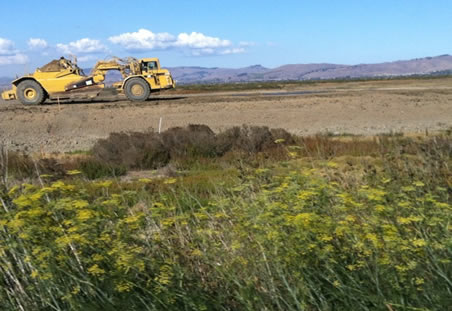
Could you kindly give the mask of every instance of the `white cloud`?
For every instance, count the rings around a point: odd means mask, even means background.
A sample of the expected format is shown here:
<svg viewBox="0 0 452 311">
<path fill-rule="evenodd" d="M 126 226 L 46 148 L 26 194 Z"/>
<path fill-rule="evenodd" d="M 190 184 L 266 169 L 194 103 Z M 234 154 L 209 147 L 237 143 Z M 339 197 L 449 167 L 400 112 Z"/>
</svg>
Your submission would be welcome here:
<svg viewBox="0 0 452 311">
<path fill-rule="evenodd" d="M 98 60 L 98 57 L 93 55 L 83 55 L 85 56 L 77 57 L 77 61 L 80 62 L 88 62 L 94 60 Z"/>
<path fill-rule="evenodd" d="M 24 64 L 28 62 L 28 58 L 26 55 L 19 53 L 18 53 L 14 55 L 0 55 L 0 65 L 23 64 Z"/>
<path fill-rule="evenodd" d="M 228 49 L 221 51 L 222 56 L 223 55 L 236 54 L 240 54 L 245 52 L 245 49 L 243 48 L 230 48 L 232 49 Z"/>
<path fill-rule="evenodd" d="M 1 38 L 0 39 L 0 55 L 4 56 L 5 55 L 13 55 L 18 52 L 15 50 L 15 46 L 13 41 L 7 39 Z"/>
<path fill-rule="evenodd" d="M 124 33 L 117 36 L 113 36 L 109 38 L 109 41 L 113 43 L 121 46 L 127 50 L 145 50 L 160 49 L 164 49 L 168 48 L 172 46 L 175 40 L 174 36 L 168 33 L 154 33 L 146 29 L 140 29 L 136 32 L 128 33 Z"/>
<path fill-rule="evenodd" d="M 244 48 L 233 48 L 233 45 L 231 41 L 215 37 L 208 36 L 202 33 L 197 32 L 187 33 L 181 33 L 176 36 L 169 33 L 153 33 L 152 31 L 145 29 L 140 29 L 136 32 L 130 32 L 110 37 L 108 40 L 113 43 L 121 46 L 128 51 L 142 51 L 160 49 L 178 49 L 182 50 L 190 55 L 196 56 L 209 55 L 222 55 L 240 53 L 244 52 Z"/>
<path fill-rule="evenodd" d="M 0 65 L 23 64 L 24 64 L 28 61 L 28 57 L 24 54 L 23 54 L 15 48 L 15 45 L 13 41 L 7 39 L 1 38 L 0 39 Z"/>
<path fill-rule="evenodd" d="M 181 33 L 177 36 L 177 40 L 175 41 L 174 46 L 204 49 L 209 48 L 214 48 L 227 47 L 231 45 L 231 42 L 228 40 L 224 40 L 214 37 L 210 37 L 198 32 L 192 32 L 191 34 Z"/>
<path fill-rule="evenodd" d="M 30 38 L 27 43 L 30 49 L 33 50 L 42 50 L 47 48 L 48 46 L 48 44 L 46 40 L 39 38 Z"/>
<path fill-rule="evenodd" d="M 202 49 L 195 49 L 188 51 L 190 52 L 189 54 L 193 56 L 197 56 L 212 55 L 216 54 L 217 51 L 215 49 L 211 48 L 206 48 Z"/>
<path fill-rule="evenodd" d="M 84 38 L 77 41 L 71 42 L 67 44 L 57 43 L 57 49 L 61 52 L 65 54 L 75 54 L 73 55 L 82 54 L 95 54 L 108 52 L 108 48 L 104 45 L 98 40 L 90 39 L 88 38 Z"/>
</svg>

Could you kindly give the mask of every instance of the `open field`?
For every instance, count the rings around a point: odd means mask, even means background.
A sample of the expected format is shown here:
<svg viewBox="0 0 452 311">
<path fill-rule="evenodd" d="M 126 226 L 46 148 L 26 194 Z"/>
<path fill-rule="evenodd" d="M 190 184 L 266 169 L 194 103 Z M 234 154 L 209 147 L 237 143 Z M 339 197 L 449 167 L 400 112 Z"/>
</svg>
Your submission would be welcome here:
<svg viewBox="0 0 452 311">
<path fill-rule="evenodd" d="M 283 128 L 294 134 L 305 135 L 321 132 L 329 132 L 339 134 L 346 133 L 364 135 L 393 132 L 415 133 L 448 129 L 452 124 L 452 78 L 437 78 L 433 79 L 409 79 L 379 81 L 298 83 L 253 83 L 251 89 L 237 84 L 238 91 L 231 91 L 231 86 L 208 87 L 204 86 L 182 87 L 173 92 L 161 94 L 144 103 L 131 103 L 120 97 L 108 96 L 97 102 L 61 104 L 52 104 L 33 107 L 23 106 L 17 102 L 8 102 L 0 101 L 0 142 L 6 143 L 10 149 L 16 149 L 47 152 L 81 150 L 89 149 L 97 139 L 106 137 L 110 132 L 131 131 L 142 131 L 158 128 L 160 116 L 163 118 L 162 129 L 190 124 L 206 124 L 216 132 L 235 125 L 263 125 L 275 128 Z"/>
</svg>

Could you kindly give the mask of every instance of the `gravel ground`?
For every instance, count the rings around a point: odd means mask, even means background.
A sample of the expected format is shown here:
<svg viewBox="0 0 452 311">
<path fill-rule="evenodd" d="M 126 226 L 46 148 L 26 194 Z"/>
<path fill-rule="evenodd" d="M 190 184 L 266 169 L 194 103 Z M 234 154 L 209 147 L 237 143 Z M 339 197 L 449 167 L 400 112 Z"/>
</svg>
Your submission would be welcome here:
<svg viewBox="0 0 452 311">
<path fill-rule="evenodd" d="M 448 129 L 452 127 L 452 78 L 445 79 L 334 83 L 315 84 L 278 91 L 253 91 L 224 93 L 210 93 L 166 96 L 158 95 L 145 102 L 137 103 L 130 102 L 119 96 L 102 97 L 98 102 L 88 102 L 53 104 L 46 104 L 39 106 L 24 106 L 15 101 L 0 101 L 0 143 L 6 144 L 9 149 L 48 153 L 55 152 L 64 152 L 89 149 L 97 139 L 107 137 L 111 132 L 156 130 L 162 117 L 162 130 L 172 127 L 190 124 L 206 124 L 216 132 L 237 125 L 263 125 L 274 128 L 283 128 L 295 134 L 306 135 L 324 132 L 370 135 L 389 132 L 422 133 Z"/>
</svg>

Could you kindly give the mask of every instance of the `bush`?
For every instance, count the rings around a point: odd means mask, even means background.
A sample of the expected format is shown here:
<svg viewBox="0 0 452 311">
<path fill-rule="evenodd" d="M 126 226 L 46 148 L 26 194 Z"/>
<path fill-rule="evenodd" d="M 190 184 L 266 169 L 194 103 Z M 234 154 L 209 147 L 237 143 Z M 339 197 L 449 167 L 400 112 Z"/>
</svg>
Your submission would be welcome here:
<svg viewBox="0 0 452 311">
<path fill-rule="evenodd" d="M 95 145 L 92 150 L 93 155 L 99 160 L 108 163 L 118 165 L 123 165 L 128 168 L 143 169 L 148 169 L 155 168 L 166 165 L 170 161 L 170 156 L 168 151 L 163 144 L 161 138 L 158 134 L 151 132 L 143 133 L 134 132 L 130 133 L 111 133 L 108 138 L 99 140 Z"/>
<path fill-rule="evenodd" d="M 7 177 L 20 180 L 28 178 L 32 178 L 42 174 L 52 175 L 53 180 L 61 178 L 65 175 L 66 171 L 61 163 L 59 163 L 56 159 L 50 158 L 35 159 L 24 153 L 4 150 L 0 146 L 0 177 L 4 182 Z"/>
<path fill-rule="evenodd" d="M 127 170 L 123 165 L 108 164 L 104 162 L 98 160 L 92 159 L 88 159 L 90 160 L 85 160 L 80 163 L 80 169 L 87 178 L 92 180 L 95 179 L 107 177 L 116 177 L 121 176 L 126 174 Z"/>
<path fill-rule="evenodd" d="M 234 127 L 223 132 L 218 135 L 218 142 L 217 146 L 221 153 L 231 150 L 242 151 L 250 154 L 259 152 L 270 149 L 277 146 L 274 138 L 268 127 L 246 126 Z"/>
<path fill-rule="evenodd" d="M 128 168 L 137 169 L 153 169 L 165 166 L 173 159 L 178 159 L 219 157 L 230 151 L 240 151 L 250 154 L 269 151 L 279 148 L 283 144 L 289 144 L 295 141 L 291 134 L 282 129 L 271 130 L 267 127 L 248 126 L 234 127 L 216 135 L 207 125 L 189 125 L 185 127 L 177 127 L 171 128 L 161 134 L 152 132 L 140 133 L 136 132 L 126 133 L 112 133 L 108 138 L 99 140 L 92 149 L 92 154 L 100 161 L 117 165 L 123 165 Z M 275 141 L 280 138 L 283 142 L 278 145 Z"/>
<path fill-rule="evenodd" d="M 218 155 L 216 151 L 216 135 L 207 125 L 189 125 L 185 128 L 177 127 L 171 128 L 161 134 L 166 149 L 170 152 L 172 158 L 177 157 L 214 157 Z"/>
</svg>

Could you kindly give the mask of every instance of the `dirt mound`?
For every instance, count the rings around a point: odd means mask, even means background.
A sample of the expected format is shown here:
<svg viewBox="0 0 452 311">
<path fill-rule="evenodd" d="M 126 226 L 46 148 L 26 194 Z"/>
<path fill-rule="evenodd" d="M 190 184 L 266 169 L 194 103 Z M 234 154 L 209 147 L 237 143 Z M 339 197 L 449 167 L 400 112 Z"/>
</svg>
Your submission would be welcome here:
<svg viewBox="0 0 452 311">
<path fill-rule="evenodd" d="M 52 60 L 52 61 L 38 69 L 42 72 L 58 72 L 64 70 L 65 68 L 62 64 L 60 60 Z"/>
</svg>

